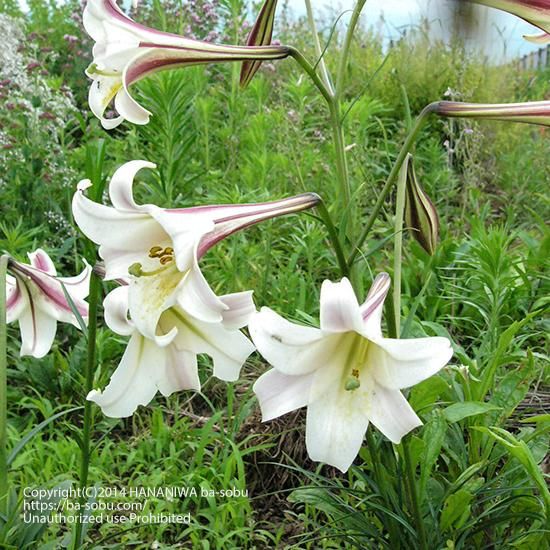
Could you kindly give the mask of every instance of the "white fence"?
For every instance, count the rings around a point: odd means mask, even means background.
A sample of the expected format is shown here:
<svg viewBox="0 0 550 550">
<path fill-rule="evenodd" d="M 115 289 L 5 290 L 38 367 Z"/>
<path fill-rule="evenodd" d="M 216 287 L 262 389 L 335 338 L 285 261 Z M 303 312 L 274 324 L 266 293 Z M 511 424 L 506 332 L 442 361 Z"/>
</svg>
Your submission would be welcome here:
<svg viewBox="0 0 550 550">
<path fill-rule="evenodd" d="M 521 69 L 528 70 L 538 70 L 550 67 L 550 43 L 549 45 L 531 53 L 531 54 L 526 55 L 519 59 L 519 65 Z"/>
</svg>

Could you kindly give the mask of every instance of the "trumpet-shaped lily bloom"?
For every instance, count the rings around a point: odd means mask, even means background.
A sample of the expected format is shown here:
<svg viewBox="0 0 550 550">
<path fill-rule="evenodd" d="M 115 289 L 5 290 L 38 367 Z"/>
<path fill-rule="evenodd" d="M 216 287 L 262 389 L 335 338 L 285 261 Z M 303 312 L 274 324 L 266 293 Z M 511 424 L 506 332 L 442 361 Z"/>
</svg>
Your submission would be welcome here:
<svg viewBox="0 0 550 550">
<path fill-rule="evenodd" d="M 81 274 L 74 277 L 57 277 L 56 269 L 48 254 L 41 249 L 28 254 L 30 264 L 26 264 L 10 259 L 9 270 L 14 276 L 8 275 L 6 296 L 7 322 L 19 321 L 22 344 L 20 352 L 21 356 L 28 355 L 38 358 L 44 357 L 50 351 L 56 333 L 57 321 L 70 323 L 80 328 L 77 320 L 63 290 L 63 285 L 82 319 L 87 320 L 88 306 L 85 300 L 88 292 L 91 269 L 87 263 Z"/>
<path fill-rule="evenodd" d="M 350 282 L 344 278 L 340 283 L 324 282 L 321 289 L 320 310 L 320 329 L 301 326 L 287 321 L 268 308 L 263 308 L 250 320 L 249 329 L 254 343 L 261 354 L 274 368 L 261 376 L 253 387 L 259 400 L 264 422 L 307 405 L 306 446 L 311 459 L 333 465 L 345 473 L 361 448 L 365 433 L 370 422 L 394 443 L 399 443 L 402 437 L 422 423 L 399 390 L 415 385 L 439 371 L 451 358 L 452 350 L 448 339 L 441 337 L 409 339 L 391 339 L 382 337 L 381 322 L 383 303 L 390 284 L 389 276 L 383 273 L 376 278 L 365 302 L 359 306 Z"/>
<path fill-rule="evenodd" d="M 129 301 L 129 286 L 121 286 L 109 293 L 104 302 L 105 319 L 109 327 L 118 334 L 130 336 L 130 340 L 120 363 L 104 391 L 94 390 L 88 394 L 88 399 L 98 404 L 106 416 L 120 418 L 132 415 L 139 405 L 147 405 L 158 391 L 166 397 L 174 392 L 187 389 L 200 390 L 200 382 L 197 365 L 197 354 L 206 353 L 212 358 L 214 375 L 222 380 L 237 381 L 243 363 L 255 348 L 239 329 L 246 325 L 251 315 L 255 310 L 251 292 L 245 292 L 219 297 L 228 308 L 219 322 L 204 322 L 187 313 L 182 307 L 175 306 L 164 312 L 159 321 L 160 328 L 166 332 L 176 328 L 178 334 L 172 341 L 159 343 L 143 336 L 128 317 Z"/>
<path fill-rule="evenodd" d="M 290 48 L 283 46 L 245 46 L 219 45 L 195 40 L 149 28 L 134 21 L 125 15 L 114 0 L 88 0 L 83 17 L 84 27 L 95 42 L 93 53 L 94 60 L 85 73 L 94 80 L 89 93 L 89 104 L 92 111 L 101 121 L 104 128 L 110 129 L 119 125 L 124 119 L 136 124 L 146 124 L 151 114 L 134 100 L 128 90 L 130 85 L 157 71 L 191 65 L 228 61 L 279 59 L 287 57 L 290 53 Z M 119 116 L 111 119 L 104 118 L 104 112 L 113 99 L 115 108 Z"/>
<path fill-rule="evenodd" d="M 524 36 L 525 39 L 533 42 L 542 44 L 550 42 L 550 3 L 546 0 L 470 0 L 477 3 L 502 10 L 508 12 L 521 18 L 533 25 L 540 28 L 543 32 L 541 35 L 534 35 Z"/>
<path fill-rule="evenodd" d="M 535 124 L 546 126 L 550 126 L 550 101 L 546 101 L 500 104 L 485 104 L 467 103 L 447 101 L 442 101 L 432 105 L 433 112 L 439 115 L 447 117 L 460 117 L 486 119 L 508 121 Z"/>
<path fill-rule="evenodd" d="M 136 328 L 142 335 L 154 340 L 160 345 L 166 345 L 176 337 L 177 328 L 173 327 L 167 333 L 159 324 L 162 314 L 176 305 L 200 321 L 212 323 L 221 322 L 230 307 L 213 292 L 200 270 L 198 260 L 215 244 L 232 233 L 267 219 L 304 210 L 318 204 L 319 196 L 310 193 L 278 201 L 255 204 L 205 206 L 176 209 L 163 209 L 152 204 L 138 205 L 133 199 L 132 188 L 135 175 L 142 168 L 155 168 L 154 164 L 143 161 L 130 161 L 117 170 L 110 181 L 109 190 L 112 207 L 101 205 L 90 200 L 82 193 L 91 183 L 87 180 L 81 182 L 73 200 L 73 215 L 82 232 L 100 246 L 99 253 L 105 263 L 105 280 L 129 279 L 129 314 Z"/>
</svg>

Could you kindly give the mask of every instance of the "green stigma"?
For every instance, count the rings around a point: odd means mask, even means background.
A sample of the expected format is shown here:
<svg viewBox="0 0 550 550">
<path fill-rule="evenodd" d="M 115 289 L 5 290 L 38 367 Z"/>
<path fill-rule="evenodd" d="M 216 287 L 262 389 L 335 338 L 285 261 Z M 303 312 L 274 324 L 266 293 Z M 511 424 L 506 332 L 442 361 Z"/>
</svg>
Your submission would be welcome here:
<svg viewBox="0 0 550 550">
<path fill-rule="evenodd" d="M 360 386 L 360 381 L 356 378 L 352 376 L 349 376 L 346 381 L 345 386 L 345 390 L 348 391 L 352 391 L 357 390 Z"/>
</svg>

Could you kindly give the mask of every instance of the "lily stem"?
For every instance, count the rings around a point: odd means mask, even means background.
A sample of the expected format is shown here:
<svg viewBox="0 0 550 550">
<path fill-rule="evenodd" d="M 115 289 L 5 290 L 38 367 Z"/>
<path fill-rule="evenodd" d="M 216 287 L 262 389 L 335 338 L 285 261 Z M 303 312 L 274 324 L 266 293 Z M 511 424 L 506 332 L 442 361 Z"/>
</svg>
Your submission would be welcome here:
<svg viewBox="0 0 550 550">
<path fill-rule="evenodd" d="M 351 192 L 345 149 L 341 115 L 340 114 L 339 104 L 333 94 L 332 89 L 328 87 L 308 60 L 296 49 L 290 47 L 290 54 L 310 78 L 321 93 L 329 108 L 331 125 L 333 134 L 335 152 L 336 156 L 336 164 L 338 183 L 342 194 L 344 209 L 349 207 L 351 200 Z M 322 218 L 329 232 L 329 236 L 333 245 L 334 249 L 339 265 L 341 273 L 347 275 L 349 271 L 336 229 L 325 206 L 318 207 Z"/>
<path fill-rule="evenodd" d="M 396 180 L 402 165 L 415 142 L 418 135 L 427 117 L 436 107 L 437 103 L 432 103 L 425 107 L 418 116 L 410 132 L 407 137 L 387 179 L 378 197 L 369 217 L 365 223 L 363 230 L 353 249 L 348 259 L 348 266 L 353 264 L 362 246 L 369 234 Z"/>
<path fill-rule="evenodd" d="M 87 339 L 87 353 L 84 394 L 87 395 L 93 388 L 93 381 L 96 362 L 97 311 L 101 285 L 99 277 L 93 272 L 90 279 L 89 304 L 89 315 Z M 93 421 L 92 412 L 92 403 L 86 399 L 84 407 L 83 428 L 81 442 L 81 459 L 79 485 L 81 491 L 80 500 L 80 511 L 84 509 L 86 497 L 85 496 L 88 478 L 91 450 L 91 437 Z M 78 549 L 82 545 L 83 525 L 79 519 L 76 524 L 73 543 L 74 550 Z M 78 514 L 79 518 L 82 514 Z"/>
<path fill-rule="evenodd" d="M 339 186 L 343 199 L 344 211 L 349 208 L 351 201 L 351 189 L 345 147 L 345 142 L 339 102 L 336 98 L 329 103 L 330 113 L 330 118 L 333 136 L 333 140 L 336 159 L 337 178 Z"/>
<path fill-rule="evenodd" d="M 401 274 L 402 252 L 402 232 L 404 208 L 405 189 L 407 174 L 407 166 L 406 162 L 402 162 L 402 166 L 399 173 L 399 178 L 398 195 L 396 203 L 395 237 L 394 256 L 394 286 L 393 299 L 387 301 L 388 307 L 392 313 L 393 323 L 388 323 L 391 338 L 399 338 L 400 334 L 401 296 Z M 420 550 L 427 550 L 426 535 L 417 492 L 416 475 L 415 469 L 410 455 L 409 440 L 405 439 L 402 443 L 406 470 L 406 477 L 409 489 L 411 511 L 415 521 Z M 407 154 L 404 160 L 408 162 L 410 160 Z"/>
<path fill-rule="evenodd" d="M 0 514 L 7 517 L 8 501 L 7 453 L 7 327 L 6 294 L 6 286 L 8 259 L 8 255 L 2 255 L 0 259 Z"/>
<path fill-rule="evenodd" d="M 321 200 L 316 207 L 323 222 L 326 228 L 336 256 L 342 277 L 347 277 L 349 274 L 348 266 L 346 260 L 337 231 L 329 212 L 323 200 Z"/>
<path fill-rule="evenodd" d="M 349 182 L 341 117 L 340 114 L 339 102 L 311 64 L 297 49 L 290 47 L 290 54 L 310 78 L 314 84 L 322 94 L 329 108 L 331 125 L 333 135 L 336 158 L 337 177 L 344 199 L 344 204 L 346 208 L 349 204 L 351 199 L 351 192 Z"/>
<path fill-rule="evenodd" d="M 300 66 L 304 71 L 307 74 L 323 96 L 326 102 L 330 105 L 334 99 L 332 94 L 316 71 L 312 64 L 308 61 L 300 51 L 293 47 L 289 46 L 289 54 Z"/>
</svg>

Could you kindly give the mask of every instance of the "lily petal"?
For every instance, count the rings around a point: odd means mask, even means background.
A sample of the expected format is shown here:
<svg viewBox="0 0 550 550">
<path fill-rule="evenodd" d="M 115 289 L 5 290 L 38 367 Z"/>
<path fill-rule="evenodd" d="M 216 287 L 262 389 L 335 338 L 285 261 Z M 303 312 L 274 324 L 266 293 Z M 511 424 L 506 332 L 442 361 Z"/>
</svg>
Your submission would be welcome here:
<svg viewBox="0 0 550 550">
<path fill-rule="evenodd" d="M 253 291 L 241 292 L 220 296 L 220 301 L 223 302 L 228 309 L 222 312 L 222 322 L 224 327 L 228 329 L 238 329 L 242 328 L 248 324 L 252 315 L 257 311 L 253 299 Z"/>
<path fill-rule="evenodd" d="M 400 391 L 385 388 L 375 383 L 369 388 L 369 397 L 368 416 L 373 425 L 385 435 L 388 439 L 394 443 L 400 443 L 401 439 L 414 428 L 422 425 L 421 421 Z"/>
<path fill-rule="evenodd" d="M 179 305 L 185 312 L 193 317 L 205 322 L 214 323 L 223 321 L 223 313 L 227 311 L 228 307 L 213 291 L 204 277 L 196 261 L 194 267 L 188 271 L 179 288 L 177 297 L 177 301 Z"/>
<path fill-rule="evenodd" d="M 180 350 L 188 350 L 197 354 L 204 353 L 208 354 L 213 360 L 214 374 L 217 378 L 227 381 L 234 381 L 239 378 L 240 370 L 246 359 L 255 349 L 251 342 L 239 331 L 225 329 L 221 323 L 206 323 L 188 315 L 182 310 L 176 307 L 165 313 L 160 325 L 178 326 L 178 333 L 174 341 L 176 348 Z"/>
<path fill-rule="evenodd" d="M 550 5 L 547 0 L 473 0 L 474 2 L 508 12 L 521 18 L 533 25 L 538 27 L 546 32 L 550 32 Z"/>
<path fill-rule="evenodd" d="M 316 370 L 332 355 L 338 343 L 338 339 L 325 337 L 320 329 L 303 326 L 289 322 L 268 308 L 264 307 L 252 317 L 249 323 L 250 334 L 255 345 L 266 360 L 281 373 L 289 375 L 300 375 L 307 374 Z"/>
<path fill-rule="evenodd" d="M 22 290 L 23 286 L 21 288 L 16 279 L 8 274 L 6 278 L 6 322 L 10 323 L 18 319 L 28 305 L 28 295 L 26 291 Z"/>
<path fill-rule="evenodd" d="M 165 348 L 158 347 L 154 342 L 134 332 L 130 340 L 120 363 L 113 374 L 107 387 L 102 391 L 93 390 L 88 394 L 87 399 L 94 402 L 100 406 L 104 414 L 109 417 L 120 418 L 131 416 L 136 410 L 139 405 L 146 405 L 153 399 L 161 384 L 166 390 L 166 384 L 164 380 L 167 360 Z"/>
<path fill-rule="evenodd" d="M 385 338 L 372 343 L 369 348 L 368 357 L 368 362 L 372 367 L 372 373 L 378 384 L 390 389 L 401 389 L 411 387 L 435 374 L 446 365 L 453 355 L 453 351 L 448 339 L 443 337 L 429 337 L 425 338 L 405 339 L 393 339 Z"/>
<path fill-rule="evenodd" d="M 164 210 L 153 206 L 150 210 L 150 214 L 158 223 L 169 237 L 174 250 L 177 268 L 181 271 L 185 271 L 195 264 L 198 257 L 197 247 L 201 238 L 215 227 L 214 221 L 209 216 L 196 212 L 194 208 L 171 210 Z"/>
<path fill-rule="evenodd" d="M 186 390 L 193 390 L 200 391 L 201 385 L 198 372 L 197 359 L 195 354 L 184 350 L 177 350 L 174 346 L 170 346 L 166 348 L 167 356 L 167 360 L 165 377 L 160 380 L 158 384 L 159 390 L 164 396 L 168 396 L 177 391 Z"/>
<path fill-rule="evenodd" d="M 126 277 L 128 273 L 128 267 L 134 263 L 143 262 L 144 256 L 150 248 L 169 241 L 169 237 L 159 224 L 147 213 L 121 211 L 93 202 L 82 193 L 88 182 L 85 180 L 79 184 L 79 188 L 73 197 L 72 208 L 75 220 L 81 230 L 87 237 L 100 246 L 99 252 L 101 257 L 105 260 L 106 280 Z"/>
<path fill-rule="evenodd" d="M 363 321 L 363 327 L 360 333 L 369 339 L 377 339 L 382 337 L 381 324 L 384 302 L 391 284 L 391 280 L 388 274 L 383 272 L 377 276 L 372 285 L 365 301 L 360 308 L 361 314 Z"/>
<path fill-rule="evenodd" d="M 291 376 L 283 374 L 274 369 L 271 369 L 259 377 L 253 386 L 253 390 L 258 398 L 262 413 L 262 421 L 265 422 L 273 419 L 307 405 L 309 401 L 309 396 L 314 374 L 309 374 L 298 376 Z"/>
<path fill-rule="evenodd" d="M 321 288 L 320 309 L 320 320 L 321 330 L 329 332 L 337 332 L 360 331 L 362 324 L 362 318 L 358 302 L 350 282 L 347 278 L 343 278 L 339 283 L 333 283 L 328 280 L 324 281 Z"/>
<path fill-rule="evenodd" d="M 91 111 L 100 121 L 103 128 L 109 130 L 114 128 L 121 124 L 124 119 L 122 116 L 107 119 L 103 116 L 109 104 L 121 89 L 122 85 L 119 77 L 115 76 L 100 76 L 95 78 L 89 90 L 88 99 L 88 103 Z"/>
<path fill-rule="evenodd" d="M 134 332 L 135 328 L 133 324 L 128 318 L 128 299 L 129 287 L 127 285 L 114 288 L 105 298 L 103 304 L 105 321 L 108 327 L 116 333 L 120 335 L 129 336 Z"/>
<path fill-rule="evenodd" d="M 83 261 L 85 265 L 83 270 L 80 274 L 73 277 L 57 277 L 58 280 L 62 282 L 73 299 L 82 300 L 82 301 L 89 295 L 89 285 L 92 268 L 84 258 Z"/>
<path fill-rule="evenodd" d="M 359 452 L 369 423 L 368 411 L 368 393 L 363 384 L 356 391 L 345 391 L 341 381 L 341 371 L 342 365 L 332 364 L 324 367 L 315 373 L 311 391 L 313 399 L 308 405 L 306 427 L 306 445 L 310 459 L 330 464 L 345 473 Z"/>
<path fill-rule="evenodd" d="M 29 301 L 34 309 L 40 309 L 46 314 L 54 319 L 61 321 L 71 323 L 79 329 L 79 324 L 74 315 L 72 309 L 67 300 L 59 279 L 41 271 L 29 265 L 24 264 L 11 260 L 10 267 L 12 271 L 16 276 L 18 286 L 27 290 Z M 79 298 L 77 294 L 71 296 L 75 306 L 83 318 L 86 319 L 88 315 L 88 306 L 84 300 Z M 71 289 L 67 286 L 67 290 L 71 295 Z"/>
<path fill-rule="evenodd" d="M 166 335 L 158 335 L 157 330 L 159 320 L 164 311 L 176 304 L 178 289 L 182 283 L 181 273 L 174 266 L 158 274 L 141 277 L 132 277 L 129 287 L 128 296 L 129 313 L 135 327 L 141 334 L 154 341 L 160 346 L 169 345 L 177 333 L 177 329 L 170 328 Z"/>
<path fill-rule="evenodd" d="M 545 32 L 544 33 L 535 35 L 524 35 L 523 38 L 528 41 L 533 43 L 538 44 L 544 45 L 550 43 L 550 34 Z"/>
<path fill-rule="evenodd" d="M 156 169 L 156 164 L 142 160 L 136 160 L 127 162 L 122 165 L 114 172 L 109 184 L 109 194 L 113 207 L 119 211 L 126 211 L 132 213 L 140 213 L 149 211 L 148 205 L 138 205 L 135 201 L 133 195 L 133 188 L 134 180 L 138 172 L 143 169 Z"/>
<path fill-rule="evenodd" d="M 36 358 L 42 358 L 50 351 L 55 337 L 57 325 L 57 321 L 37 307 L 33 300 L 29 300 L 30 307 L 23 312 L 19 317 L 19 322 L 22 344 L 20 352 L 20 356 L 30 355 Z"/>
<path fill-rule="evenodd" d="M 114 107 L 121 117 L 134 124 L 141 125 L 146 125 L 149 121 L 152 113 L 143 107 L 130 95 L 125 77 L 126 69 L 123 78 L 123 88 L 119 90 L 115 97 Z"/>
<path fill-rule="evenodd" d="M 35 251 L 27 254 L 31 265 L 37 269 L 46 273 L 55 277 L 57 274 L 56 268 L 48 254 L 43 250 L 39 248 Z"/>
<path fill-rule="evenodd" d="M 194 208 L 187 211 L 197 214 L 209 214 L 215 225 L 210 232 L 204 235 L 197 252 L 199 258 L 203 256 L 210 248 L 223 239 L 242 229 L 279 216 L 295 213 L 311 208 L 320 202 L 320 197 L 314 193 L 306 193 L 281 200 L 261 203 L 238 205 L 220 205 Z"/>
<path fill-rule="evenodd" d="M 550 101 L 544 101 L 517 103 L 501 104 L 486 104 L 466 103 L 447 101 L 440 101 L 431 107 L 436 114 L 447 117 L 461 117 L 508 121 L 514 122 L 536 124 L 546 126 L 550 126 Z"/>
</svg>

